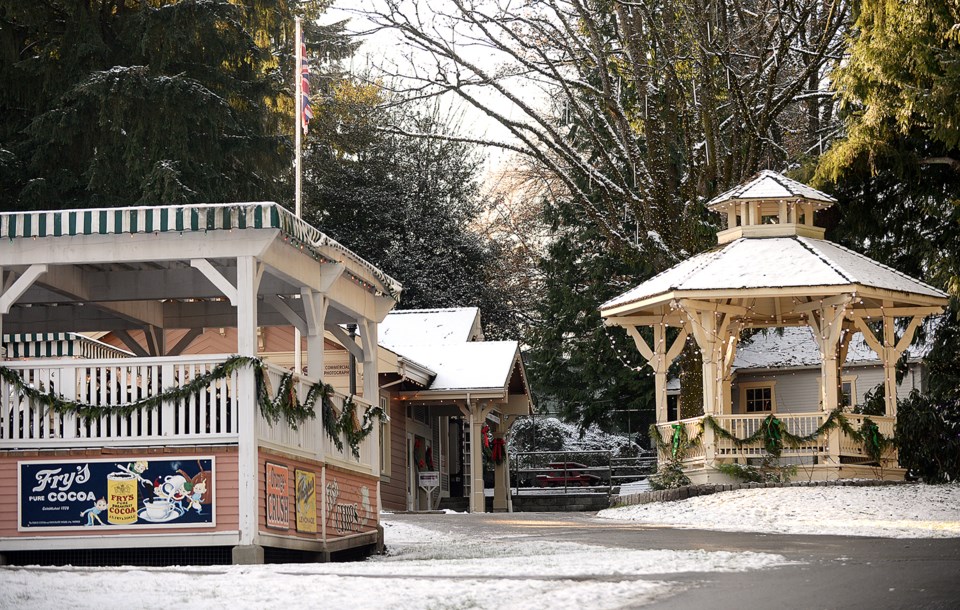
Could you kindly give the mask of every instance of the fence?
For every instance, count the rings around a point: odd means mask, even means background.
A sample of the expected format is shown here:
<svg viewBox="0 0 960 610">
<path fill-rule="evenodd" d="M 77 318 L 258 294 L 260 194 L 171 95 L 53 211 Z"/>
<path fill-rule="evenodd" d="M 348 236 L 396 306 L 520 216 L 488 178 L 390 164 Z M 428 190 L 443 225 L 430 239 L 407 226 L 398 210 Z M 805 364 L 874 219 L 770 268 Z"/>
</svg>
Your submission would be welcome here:
<svg viewBox="0 0 960 610">
<path fill-rule="evenodd" d="M 542 492 L 563 493 L 610 493 L 624 483 L 641 480 L 656 471 L 656 456 L 651 452 L 635 457 L 614 457 L 613 452 L 604 450 L 587 451 L 558 451 L 516 452 L 511 455 L 514 494 Z"/>
</svg>

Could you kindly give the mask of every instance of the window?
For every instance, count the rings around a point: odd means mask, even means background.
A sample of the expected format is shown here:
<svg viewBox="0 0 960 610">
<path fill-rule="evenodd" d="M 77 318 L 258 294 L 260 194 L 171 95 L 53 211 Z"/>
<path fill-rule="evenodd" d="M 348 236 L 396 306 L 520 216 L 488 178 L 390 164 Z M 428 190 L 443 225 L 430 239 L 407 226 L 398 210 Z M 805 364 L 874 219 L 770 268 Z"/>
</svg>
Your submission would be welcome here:
<svg viewBox="0 0 960 610">
<path fill-rule="evenodd" d="M 741 402 L 745 413 L 753 413 L 772 412 L 774 403 L 774 389 L 773 384 L 753 384 L 741 388 Z"/>
<path fill-rule="evenodd" d="M 391 472 L 391 430 L 389 421 L 385 418 L 380 421 L 380 465 L 381 475 L 389 476 Z M 380 396 L 379 403 L 384 412 L 389 415 L 389 398 L 384 396 Z"/>
<path fill-rule="evenodd" d="M 841 387 L 840 402 L 841 406 L 848 407 L 854 406 L 858 404 L 858 397 L 856 391 L 856 376 L 843 376 L 841 383 Z"/>
</svg>

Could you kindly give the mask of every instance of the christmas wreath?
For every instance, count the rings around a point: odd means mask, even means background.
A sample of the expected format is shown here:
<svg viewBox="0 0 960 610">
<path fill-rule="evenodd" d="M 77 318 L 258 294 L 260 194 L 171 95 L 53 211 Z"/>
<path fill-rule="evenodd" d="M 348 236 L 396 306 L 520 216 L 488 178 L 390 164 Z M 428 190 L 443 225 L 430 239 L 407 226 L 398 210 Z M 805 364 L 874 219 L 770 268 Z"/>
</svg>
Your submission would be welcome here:
<svg viewBox="0 0 960 610">
<path fill-rule="evenodd" d="M 481 430 L 482 448 L 484 459 L 496 465 L 502 464 L 506 459 L 507 455 L 505 441 L 501 438 L 495 438 L 491 440 L 489 425 L 484 425 Z"/>
</svg>

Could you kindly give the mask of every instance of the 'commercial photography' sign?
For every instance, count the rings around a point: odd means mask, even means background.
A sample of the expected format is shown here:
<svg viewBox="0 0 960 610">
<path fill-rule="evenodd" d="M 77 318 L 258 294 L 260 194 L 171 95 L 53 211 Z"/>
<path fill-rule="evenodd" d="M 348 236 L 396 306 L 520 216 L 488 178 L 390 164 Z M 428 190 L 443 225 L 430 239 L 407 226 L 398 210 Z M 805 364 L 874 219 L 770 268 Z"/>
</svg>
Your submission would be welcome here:
<svg viewBox="0 0 960 610">
<path fill-rule="evenodd" d="M 107 459 L 18 462 L 19 530 L 62 530 L 92 528 L 170 528 L 215 526 L 214 477 L 214 457 L 184 457 L 158 459 L 153 456 L 123 456 L 124 459 Z"/>
</svg>

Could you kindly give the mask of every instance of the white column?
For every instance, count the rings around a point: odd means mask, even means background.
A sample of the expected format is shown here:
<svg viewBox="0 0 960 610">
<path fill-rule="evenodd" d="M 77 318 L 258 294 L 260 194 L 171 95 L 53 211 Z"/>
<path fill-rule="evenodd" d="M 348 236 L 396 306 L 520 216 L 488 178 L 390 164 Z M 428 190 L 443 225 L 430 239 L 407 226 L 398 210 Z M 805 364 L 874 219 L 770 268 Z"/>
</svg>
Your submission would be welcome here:
<svg viewBox="0 0 960 610">
<path fill-rule="evenodd" d="M 363 377 L 363 396 L 373 408 L 379 404 L 378 353 L 378 324 L 371 320 L 358 320 L 361 333 L 361 345 L 363 353 L 362 365 Z M 367 457 L 375 475 L 379 478 L 380 472 L 380 454 L 379 450 L 380 436 L 380 426 L 375 421 L 368 445 L 368 450 L 371 454 Z"/>
<path fill-rule="evenodd" d="M 259 540 L 258 506 L 260 501 L 258 479 L 258 451 L 256 433 L 256 425 L 259 415 L 256 399 L 254 374 L 252 368 L 244 368 L 238 376 L 238 433 L 239 533 L 239 546 L 234 548 L 233 557 L 234 563 L 263 563 L 263 550 L 258 544 Z M 256 258 L 246 256 L 237 258 L 237 313 L 238 353 L 242 356 L 257 356 L 256 330 L 257 326 L 257 296 L 259 280 Z"/>
<path fill-rule="evenodd" d="M 509 507 L 510 486 L 509 477 L 509 460 L 505 459 L 502 463 L 495 466 L 493 509 L 494 512 L 509 512 Z M 498 431 L 493 435 L 494 439 L 505 440 L 505 431 L 499 428 Z M 504 424 L 505 426 L 506 417 L 501 418 Z"/>
<path fill-rule="evenodd" d="M 473 403 L 468 399 L 467 406 L 469 410 L 470 450 L 471 489 L 470 494 L 470 512 L 477 513 L 485 512 L 485 501 L 483 475 L 483 464 L 482 453 L 483 443 L 481 430 L 484 424 L 484 416 L 478 404 Z"/>
</svg>

